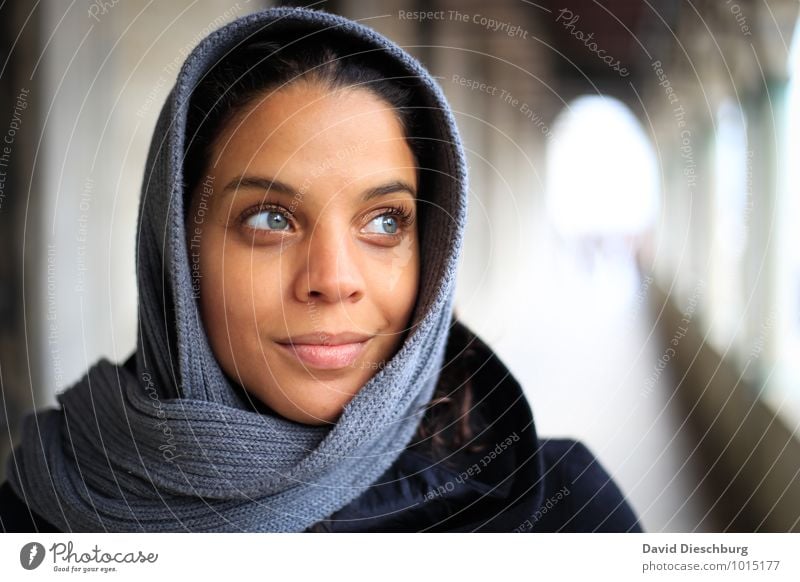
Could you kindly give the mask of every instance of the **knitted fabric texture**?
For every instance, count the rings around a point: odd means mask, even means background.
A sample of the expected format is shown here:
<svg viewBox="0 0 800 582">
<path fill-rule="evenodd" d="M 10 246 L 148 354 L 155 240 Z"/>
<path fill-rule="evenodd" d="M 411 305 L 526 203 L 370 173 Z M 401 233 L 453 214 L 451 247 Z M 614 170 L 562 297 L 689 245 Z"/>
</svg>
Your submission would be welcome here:
<svg viewBox="0 0 800 582">
<path fill-rule="evenodd" d="M 23 421 L 22 439 L 8 462 L 8 478 L 15 492 L 32 510 L 64 531 L 217 531 L 300 532 L 357 498 L 391 466 L 412 439 L 439 378 L 452 315 L 455 280 L 466 217 L 467 188 L 464 155 L 451 112 L 438 85 L 415 59 L 373 30 L 339 16 L 302 8 L 275 8 L 248 15 L 210 34 L 190 53 L 160 113 L 148 155 L 140 200 L 136 258 L 139 299 L 139 326 L 135 374 L 102 358 L 74 385 L 56 397 L 60 406 L 29 414 Z M 256 411 L 243 390 L 226 377 L 211 351 L 193 293 L 187 246 L 182 165 L 186 144 L 186 112 L 192 91 L 212 65 L 242 42 L 279 32 L 303 36 L 332 31 L 373 52 L 415 81 L 425 112 L 425 137 L 434 145 L 430 189 L 420 193 L 421 280 L 408 335 L 396 354 L 355 394 L 334 426 L 307 426 L 270 413 Z"/>
</svg>

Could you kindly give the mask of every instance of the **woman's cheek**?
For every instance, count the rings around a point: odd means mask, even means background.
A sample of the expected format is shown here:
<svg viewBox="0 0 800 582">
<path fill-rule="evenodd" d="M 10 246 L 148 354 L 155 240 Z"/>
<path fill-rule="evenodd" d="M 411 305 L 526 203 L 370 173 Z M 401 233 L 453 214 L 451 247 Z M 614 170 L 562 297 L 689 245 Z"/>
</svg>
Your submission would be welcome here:
<svg viewBox="0 0 800 582">
<path fill-rule="evenodd" d="M 278 278 L 277 273 L 272 273 L 268 262 L 248 252 L 238 254 L 226 261 L 222 284 L 225 288 L 225 302 L 229 305 L 228 309 L 234 314 L 239 322 L 244 318 L 253 319 L 254 314 L 259 314 L 264 305 L 271 301 L 273 281 Z"/>
<path fill-rule="evenodd" d="M 386 250 L 384 255 L 376 258 L 371 271 L 375 275 L 371 278 L 374 290 L 381 289 L 387 293 L 396 293 L 407 294 L 409 286 L 413 286 L 418 277 L 418 255 L 415 240 L 411 237 L 405 237 L 399 244 Z"/>
</svg>

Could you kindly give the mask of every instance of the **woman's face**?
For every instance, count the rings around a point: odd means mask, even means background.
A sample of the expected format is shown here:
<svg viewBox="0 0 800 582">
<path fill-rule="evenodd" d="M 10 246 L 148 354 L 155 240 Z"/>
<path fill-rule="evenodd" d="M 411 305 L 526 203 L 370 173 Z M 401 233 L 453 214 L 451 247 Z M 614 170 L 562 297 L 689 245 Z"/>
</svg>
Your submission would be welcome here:
<svg viewBox="0 0 800 582">
<path fill-rule="evenodd" d="M 193 195 L 188 230 L 192 276 L 209 342 L 224 371 L 254 396 L 286 418 L 309 424 L 333 423 L 360 388 L 392 357 L 403 341 L 417 295 L 419 275 L 416 193 L 417 181 L 416 163 L 395 113 L 389 105 L 365 89 L 348 89 L 337 92 L 306 82 L 293 84 L 247 106 L 225 125 L 213 143 L 208 168 Z"/>
</svg>

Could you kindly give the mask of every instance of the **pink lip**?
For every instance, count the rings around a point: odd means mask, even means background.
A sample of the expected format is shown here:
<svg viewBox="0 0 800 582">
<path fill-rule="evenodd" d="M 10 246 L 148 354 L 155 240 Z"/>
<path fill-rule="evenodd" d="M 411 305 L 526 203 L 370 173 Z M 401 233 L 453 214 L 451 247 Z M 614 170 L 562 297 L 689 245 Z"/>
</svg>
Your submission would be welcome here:
<svg viewBox="0 0 800 582">
<path fill-rule="evenodd" d="M 293 343 L 293 344 L 277 343 L 283 350 L 309 367 L 326 370 L 341 369 L 352 365 L 365 348 L 370 339 L 360 342 L 334 345 Z"/>
</svg>

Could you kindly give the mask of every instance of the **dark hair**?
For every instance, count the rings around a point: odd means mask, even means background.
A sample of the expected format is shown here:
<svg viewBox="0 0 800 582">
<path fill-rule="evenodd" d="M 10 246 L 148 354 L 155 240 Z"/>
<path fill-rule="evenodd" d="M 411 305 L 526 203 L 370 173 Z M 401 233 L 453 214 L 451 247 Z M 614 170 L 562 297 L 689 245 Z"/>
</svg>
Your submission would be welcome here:
<svg viewBox="0 0 800 582">
<path fill-rule="evenodd" d="M 420 172 L 420 195 L 424 197 L 430 140 L 415 139 L 423 135 L 425 107 L 420 101 L 419 79 L 410 76 L 379 51 L 352 45 L 354 41 L 329 31 L 328 36 L 272 38 L 268 41 L 255 39 L 234 49 L 217 62 L 194 89 L 187 113 L 187 144 L 184 165 L 184 191 L 190 196 L 198 184 L 208 165 L 214 140 L 229 120 L 245 106 L 266 93 L 299 81 L 321 84 L 331 89 L 360 87 L 370 91 L 387 103 L 395 110 Z M 453 354 L 449 348 L 447 363 L 410 446 L 428 451 L 440 458 L 460 449 L 479 450 L 478 446 L 469 443 L 473 436 L 472 391 L 467 354 Z"/>
<path fill-rule="evenodd" d="M 485 344 L 465 326 L 459 322 L 455 313 L 451 322 L 445 354 L 444 365 L 432 398 L 426 407 L 426 412 L 414 437 L 410 446 L 418 450 L 428 451 L 432 456 L 438 459 L 447 457 L 449 453 L 455 452 L 467 454 L 483 450 L 486 446 L 478 440 L 487 425 L 486 419 L 479 414 L 473 400 L 473 383 L 477 377 L 477 372 L 486 362 Z M 453 455 L 449 462 L 454 466 L 458 464 L 456 459 L 457 455 Z"/>
</svg>

